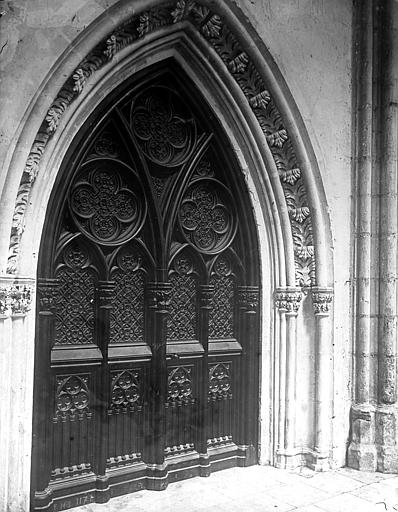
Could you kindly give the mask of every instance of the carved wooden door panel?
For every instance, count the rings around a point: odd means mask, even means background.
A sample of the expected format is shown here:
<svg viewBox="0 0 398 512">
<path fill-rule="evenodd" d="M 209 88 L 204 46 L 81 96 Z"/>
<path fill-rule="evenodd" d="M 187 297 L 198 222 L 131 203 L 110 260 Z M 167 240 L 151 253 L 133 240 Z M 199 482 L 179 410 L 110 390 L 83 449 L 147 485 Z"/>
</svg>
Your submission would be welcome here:
<svg viewBox="0 0 398 512">
<path fill-rule="evenodd" d="M 163 489 L 171 481 L 197 475 L 206 476 L 218 468 L 255 463 L 257 437 L 259 324 L 257 312 L 259 271 L 255 223 L 242 176 L 220 128 L 181 72 L 171 64 L 120 88 L 94 113 L 69 151 L 51 201 L 40 257 L 35 390 L 34 447 L 32 490 L 35 510 L 62 510 L 92 501 L 105 502 L 112 496 L 144 488 Z"/>
</svg>

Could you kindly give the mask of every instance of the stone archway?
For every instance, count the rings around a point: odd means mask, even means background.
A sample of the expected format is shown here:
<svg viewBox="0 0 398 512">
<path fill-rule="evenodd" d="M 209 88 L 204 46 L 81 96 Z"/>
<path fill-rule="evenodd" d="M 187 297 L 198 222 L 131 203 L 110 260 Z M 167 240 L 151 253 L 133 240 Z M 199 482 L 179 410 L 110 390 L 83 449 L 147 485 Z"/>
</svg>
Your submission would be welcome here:
<svg viewBox="0 0 398 512">
<path fill-rule="evenodd" d="M 112 10 L 113 22 L 105 17 L 97 21 L 95 34 L 89 32 L 76 53 L 60 60 L 58 69 L 70 76 L 60 91 L 57 71 L 44 87 L 46 93 L 38 102 L 34 120 L 28 121 L 20 142 L 33 140 L 18 191 L 10 243 L 9 279 L 14 285 L 12 293 L 15 308 L 22 304 L 21 314 L 25 313 L 24 300 L 29 301 L 27 288 L 18 277 L 35 274 L 37 252 L 42 230 L 46 205 L 67 147 L 103 94 L 110 92 L 124 79 L 150 64 L 173 56 L 206 93 L 210 107 L 223 125 L 251 191 L 259 232 L 263 276 L 262 333 L 270 333 L 268 345 L 263 348 L 262 373 L 262 409 L 273 409 L 273 422 L 263 426 L 261 439 L 262 461 L 286 467 L 306 463 L 316 468 L 327 468 L 330 458 L 331 383 L 327 376 L 331 373 L 331 345 L 328 310 L 332 299 L 330 266 L 330 236 L 323 193 L 309 140 L 289 92 L 266 49 L 259 44 L 251 28 L 241 22 L 237 14 L 222 3 L 160 2 L 138 2 L 129 10 L 123 1 Z M 315 357 L 316 399 L 314 443 L 306 448 L 296 446 L 294 399 L 296 364 L 296 321 L 303 290 L 312 294 L 316 319 L 317 352 Z M 10 169 L 20 169 L 23 153 L 16 151 Z M 43 121 L 36 136 L 32 135 L 39 111 L 43 112 Z M 33 348 L 33 328 L 25 326 L 31 352 Z M 47 305 L 52 297 L 43 293 L 39 300 Z M 50 104 L 44 100 L 49 94 L 55 99 Z M 77 52 L 86 56 L 79 64 Z M 26 374 L 20 373 L 21 382 L 26 382 Z M 278 311 L 272 313 L 273 300 Z M 29 382 L 33 370 L 27 369 Z M 119 28 L 115 31 L 115 19 Z"/>
</svg>

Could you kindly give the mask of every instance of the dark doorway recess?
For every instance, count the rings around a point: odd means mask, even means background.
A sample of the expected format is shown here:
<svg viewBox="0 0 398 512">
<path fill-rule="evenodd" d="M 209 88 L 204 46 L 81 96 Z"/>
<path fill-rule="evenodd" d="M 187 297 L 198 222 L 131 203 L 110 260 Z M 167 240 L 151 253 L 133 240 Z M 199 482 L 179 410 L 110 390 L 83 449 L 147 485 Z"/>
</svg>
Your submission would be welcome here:
<svg viewBox="0 0 398 512">
<path fill-rule="evenodd" d="M 170 482 L 234 466 L 245 466 L 257 463 L 259 382 L 259 255 L 256 226 L 246 183 L 227 138 L 200 91 L 173 61 L 168 61 L 131 78 L 106 98 L 85 124 L 67 152 L 49 203 L 39 258 L 35 373 L 32 502 L 34 510 L 62 510 L 93 501 L 103 502 L 114 496 L 143 488 L 162 490 Z"/>
</svg>

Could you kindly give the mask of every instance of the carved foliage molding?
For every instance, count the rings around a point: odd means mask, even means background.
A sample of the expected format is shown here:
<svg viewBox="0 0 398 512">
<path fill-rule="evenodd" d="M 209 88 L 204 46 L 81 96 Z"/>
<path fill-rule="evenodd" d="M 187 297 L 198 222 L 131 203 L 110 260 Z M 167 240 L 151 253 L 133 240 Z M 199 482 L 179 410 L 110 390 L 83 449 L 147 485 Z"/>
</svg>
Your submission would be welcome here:
<svg viewBox="0 0 398 512">
<path fill-rule="evenodd" d="M 292 229 L 296 271 L 296 286 L 315 285 L 315 260 L 313 244 L 311 213 L 301 169 L 296 158 L 294 149 L 278 109 L 259 71 L 239 40 L 238 35 L 233 33 L 219 14 L 193 0 L 179 0 L 169 4 L 150 9 L 134 17 L 98 44 L 90 54 L 85 57 L 63 86 L 49 109 L 32 146 L 23 173 L 15 205 L 11 234 L 8 273 L 16 273 L 20 241 L 24 227 L 24 216 L 31 188 L 36 178 L 41 157 L 50 138 L 57 128 L 64 113 L 77 96 L 82 92 L 89 78 L 93 74 L 125 47 L 161 27 L 182 22 L 191 23 L 216 51 L 225 64 L 226 68 L 241 89 L 260 126 L 277 166 L 288 209 Z M 187 136 L 177 121 L 178 129 L 169 129 L 174 123 L 170 121 L 166 124 L 169 128 L 167 155 L 161 157 L 173 161 L 179 139 Z M 141 128 L 136 127 L 137 133 L 152 158 L 158 158 L 146 134 L 145 111 L 141 112 Z M 149 104 L 144 108 L 151 108 Z"/>
<path fill-rule="evenodd" d="M 333 299 L 333 290 L 326 288 L 315 287 L 311 291 L 313 306 L 315 315 L 327 315 L 329 314 Z"/>
<path fill-rule="evenodd" d="M 300 307 L 301 302 L 302 298 L 302 293 L 300 289 L 290 289 L 279 289 L 274 292 L 274 299 L 275 307 L 281 311 L 284 311 L 288 313 L 292 313 L 297 314 Z"/>
<path fill-rule="evenodd" d="M 15 283 L 0 283 L 0 316 L 17 315 L 25 315 L 30 309 L 33 293 L 33 287 L 25 284 Z"/>
</svg>

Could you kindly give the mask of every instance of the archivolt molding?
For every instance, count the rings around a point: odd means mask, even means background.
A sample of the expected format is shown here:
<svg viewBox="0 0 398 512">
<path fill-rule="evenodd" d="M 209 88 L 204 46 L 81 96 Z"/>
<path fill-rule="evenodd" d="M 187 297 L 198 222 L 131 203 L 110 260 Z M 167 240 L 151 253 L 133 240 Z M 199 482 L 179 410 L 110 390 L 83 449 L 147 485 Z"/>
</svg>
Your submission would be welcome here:
<svg viewBox="0 0 398 512">
<path fill-rule="evenodd" d="M 296 286 L 302 287 L 315 286 L 315 261 L 311 213 L 301 169 L 282 117 L 261 75 L 250 56 L 250 51 L 243 48 L 238 35 L 234 33 L 226 23 L 224 17 L 199 2 L 192 0 L 179 0 L 149 9 L 136 15 L 117 30 L 106 37 L 85 57 L 64 84 L 49 109 L 43 121 L 32 146 L 24 169 L 16 200 L 12 224 L 9 250 L 8 273 L 15 274 L 18 268 L 18 257 L 24 225 L 24 217 L 31 190 L 37 176 L 41 157 L 50 139 L 57 129 L 64 113 L 83 90 L 88 79 L 127 46 L 166 25 L 179 25 L 189 22 L 197 31 L 215 50 L 242 91 L 259 124 L 277 167 L 289 214 L 295 258 L 295 272 Z"/>
</svg>

